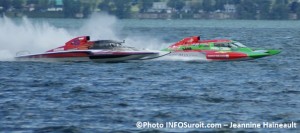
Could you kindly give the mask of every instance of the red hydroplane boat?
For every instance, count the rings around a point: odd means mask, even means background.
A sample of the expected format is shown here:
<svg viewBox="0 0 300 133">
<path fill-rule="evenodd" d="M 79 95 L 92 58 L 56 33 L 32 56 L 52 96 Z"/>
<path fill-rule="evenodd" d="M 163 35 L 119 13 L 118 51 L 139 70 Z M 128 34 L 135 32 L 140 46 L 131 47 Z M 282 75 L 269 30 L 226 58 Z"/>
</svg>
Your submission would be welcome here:
<svg viewBox="0 0 300 133">
<path fill-rule="evenodd" d="M 142 60 L 151 59 L 163 56 L 171 52 L 155 51 L 143 50 L 139 50 L 135 48 L 121 45 L 125 42 L 120 42 L 112 40 L 104 40 L 90 41 L 90 36 L 81 36 L 83 37 L 78 37 L 71 40 L 65 43 L 65 45 L 48 51 L 44 53 L 36 54 L 17 55 L 15 58 L 22 61 L 84 61 L 107 62 L 121 62 L 131 60 Z"/>
</svg>

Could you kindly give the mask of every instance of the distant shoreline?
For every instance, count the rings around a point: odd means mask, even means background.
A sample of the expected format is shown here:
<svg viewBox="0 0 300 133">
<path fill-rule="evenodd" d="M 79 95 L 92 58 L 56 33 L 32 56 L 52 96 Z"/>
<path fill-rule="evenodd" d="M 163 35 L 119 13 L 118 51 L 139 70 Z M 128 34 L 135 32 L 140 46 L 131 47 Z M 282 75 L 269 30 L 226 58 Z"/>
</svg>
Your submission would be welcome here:
<svg viewBox="0 0 300 133">
<path fill-rule="evenodd" d="M 293 17 L 293 13 L 289 15 L 292 16 L 287 19 L 240 19 L 236 17 L 236 14 L 232 13 L 227 13 L 219 12 L 217 13 L 206 13 L 188 14 L 180 13 L 182 14 L 162 13 L 139 13 L 131 14 L 130 17 L 120 18 L 118 19 L 148 19 L 157 20 L 155 19 L 161 20 L 159 19 L 166 20 L 186 20 L 190 19 L 199 20 L 300 20 Z M 74 17 L 65 17 L 64 13 L 62 12 L 8 12 L 4 13 L 1 13 L 0 16 L 1 17 L 5 16 L 11 18 L 16 18 L 25 17 L 25 16 L 29 18 L 59 18 L 63 19 L 66 18 L 83 19 L 87 18 L 90 16 L 84 17 L 84 15 L 82 14 L 75 14 Z"/>
</svg>

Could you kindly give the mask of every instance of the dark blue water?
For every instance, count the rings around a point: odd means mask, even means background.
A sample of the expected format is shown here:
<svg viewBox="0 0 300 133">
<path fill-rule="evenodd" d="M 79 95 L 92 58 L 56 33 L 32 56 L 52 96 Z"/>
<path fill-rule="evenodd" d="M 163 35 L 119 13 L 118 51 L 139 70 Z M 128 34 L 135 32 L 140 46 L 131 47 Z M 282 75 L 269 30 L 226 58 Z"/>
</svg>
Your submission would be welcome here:
<svg viewBox="0 0 300 133">
<path fill-rule="evenodd" d="M 228 38 L 237 40 L 251 47 L 282 49 L 282 53 L 278 55 L 250 61 L 224 62 L 193 62 L 171 61 L 154 61 L 119 63 L 58 63 L 1 61 L 0 66 L 0 132 L 33 132 L 37 133 L 50 132 L 66 133 L 109 132 L 198 132 L 204 131 L 214 132 L 299 132 L 299 128 L 289 129 L 232 129 L 228 128 L 214 129 L 140 129 L 135 126 L 137 121 L 164 122 L 177 121 L 215 123 L 246 122 L 275 122 L 279 123 L 292 122 L 300 123 L 300 74 L 299 70 L 300 66 L 300 32 L 299 28 L 285 27 L 234 27 L 186 26 L 178 27 L 170 26 L 166 27 L 160 26 L 129 26 L 123 27 L 121 36 L 136 36 L 143 32 L 146 36 L 160 39 L 168 43 L 174 42 L 188 36 L 201 34 L 203 38 Z M 264 22 L 265 26 L 273 22 Z M 291 22 L 281 22 L 289 24 Z"/>
</svg>

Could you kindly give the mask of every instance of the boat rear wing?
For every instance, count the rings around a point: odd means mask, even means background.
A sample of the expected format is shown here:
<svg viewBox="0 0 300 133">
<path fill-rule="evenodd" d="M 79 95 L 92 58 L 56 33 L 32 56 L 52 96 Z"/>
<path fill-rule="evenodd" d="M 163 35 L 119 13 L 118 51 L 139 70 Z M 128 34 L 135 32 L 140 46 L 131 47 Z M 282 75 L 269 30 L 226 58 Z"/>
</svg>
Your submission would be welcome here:
<svg viewBox="0 0 300 133">
<path fill-rule="evenodd" d="M 191 36 L 193 37 L 189 37 L 182 39 L 182 40 L 177 42 L 169 47 L 170 48 L 172 48 L 185 45 L 191 45 L 197 43 L 201 42 L 200 41 L 200 36 Z"/>
</svg>

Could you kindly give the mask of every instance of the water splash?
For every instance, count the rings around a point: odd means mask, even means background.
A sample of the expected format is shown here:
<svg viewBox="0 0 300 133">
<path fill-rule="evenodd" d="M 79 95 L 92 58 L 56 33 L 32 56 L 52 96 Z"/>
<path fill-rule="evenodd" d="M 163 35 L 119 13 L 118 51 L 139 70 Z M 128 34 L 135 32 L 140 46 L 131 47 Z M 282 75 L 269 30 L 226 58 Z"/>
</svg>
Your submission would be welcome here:
<svg viewBox="0 0 300 133">
<path fill-rule="evenodd" d="M 13 60 L 13 58 L 17 52 L 26 50 L 32 53 L 41 53 L 50 49 L 64 45 L 64 43 L 73 38 L 79 36 L 87 35 L 91 36 L 91 40 L 103 39 L 126 40 L 125 45 L 136 47 L 142 49 L 161 49 L 168 44 L 161 45 L 164 43 L 162 41 L 149 36 L 144 35 L 142 32 L 140 36 L 134 36 L 120 37 L 120 34 L 122 34 L 122 23 L 116 17 L 106 14 L 101 13 L 92 15 L 89 19 L 85 20 L 78 20 L 80 23 L 74 24 L 73 22 L 78 21 L 76 20 L 70 20 L 63 23 L 69 23 L 72 25 L 73 29 L 69 27 L 63 27 L 65 26 L 58 27 L 52 24 L 45 19 L 39 19 L 43 21 L 32 20 L 25 17 L 20 19 L 13 19 L 5 17 L 0 18 L 0 57 L 0 61 Z"/>
<path fill-rule="evenodd" d="M 29 20 L 26 18 L 22 18 L 19 23 L 19 24 L 11 19 L 6 17 L 2 18 L 0 18 L 0 26 L 1 24 L 0 31 L 0 56 L 1 54 L 0 60 L 12 60 L 15 55 L 15 53 L 19 51 L 26 50 L 33 52 L 41 52 L 51 48 L 57 45 L 62 44 L 65 42 L 66 38 L 71 38 L 71 36 L 66 30 L 62 28 L 58 28 L 48 24 L 49 23 L 34 23 Z"/>
<path fill-rule="evenodd" d="M 119 32 L 121 32 L 121 27 L 118 27 L 117 24 L 117 20 L 118 22 L 117 17 L 102 13 L 93 13 L 91 17 L 84 22 L 81 28 L 80 27 L 78 31 L 75 31 L 74 37 L 75 36 L 89 35 L 91 38 L 92 39 L 118 39 L 117 34 Z"/>
</svg>

